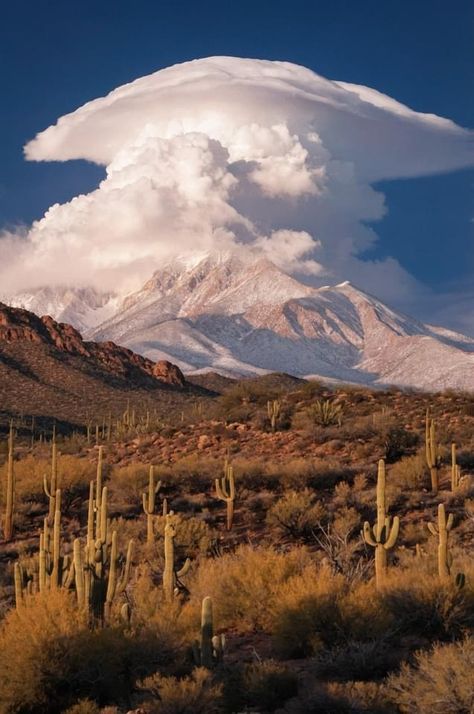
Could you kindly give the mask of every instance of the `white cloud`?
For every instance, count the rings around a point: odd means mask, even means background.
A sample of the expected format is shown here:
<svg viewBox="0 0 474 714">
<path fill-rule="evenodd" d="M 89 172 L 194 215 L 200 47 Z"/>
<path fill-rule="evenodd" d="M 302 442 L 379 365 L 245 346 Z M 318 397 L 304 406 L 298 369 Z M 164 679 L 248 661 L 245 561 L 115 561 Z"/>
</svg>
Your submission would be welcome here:
<svg viewBox="0 0 474 714">
<path fill-rule="evenodd" d="M 447 171 L 473 164 L 470 133 L 446 119 L 416 112 L 372 89 L 324 79 L 307 69 L 289 63 L 217 57 L 176 65 L 123 86 L 65 116 L 25 145 L 26 159 L 38 161 L 64 161 L 83 158 L 106 167 L 106 177 L 95 191 L 51 208 L 24 236 L 5 234 L 0 242 L 0 283 L 5 293 L 49 283 L 74 285 L 126 291 L 139 287 L 164 260 L 179 254 L 223 250 L 244 245 L 263 252 L 281 266 L 324 282 L 348 279 L 388 300 L 403 293 L 407 302 L 424 289 L 393 258 L 371 263 L 357 257 L 378 239 L 366 222 L 379 220 L 385 213 L 384 196 L 370 185 L 377 180 Z"/>
</svg>

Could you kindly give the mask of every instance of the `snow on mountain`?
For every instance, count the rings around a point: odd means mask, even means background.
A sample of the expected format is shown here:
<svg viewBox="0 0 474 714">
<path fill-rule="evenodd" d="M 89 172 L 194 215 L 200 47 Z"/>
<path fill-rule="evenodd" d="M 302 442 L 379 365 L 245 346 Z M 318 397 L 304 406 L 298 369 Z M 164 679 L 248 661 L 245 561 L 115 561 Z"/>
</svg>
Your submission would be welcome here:
<svg viewBox="0 0 474 714">
<path fill-rule="evenodd" d="M 35 290 L 20 292 L 11 297 L 1 299 L 12 307 L 22 308 L 33 312 L 40 316 L 50 315 L 57 321 L 71 324 L 81 332 L 85 332 L 113 315 L 119 307 L 121 300 L 112 293 L 101 293 L 92 288 L 73 288 L 65 287 L 42 287 Z"/>
<path fill-rule="evenodd" d="M 264 258 L 249 260 L 233 254 L 204 257 L 191 263 L 176 260 L 157 271 L 141 290 L 127 297 L 115 314 L 88 332 L 88 336 L 98 340 L 111 339 L 153 359 L 170 359 L 188 373 L 210 369 L 227 374 L 248 374 L 282 370 L 297 375 L 310 375 L 332 380 L 378 385 L 389 384 L 430 389 L 446 388 L 474 389 L 474 339 L 441 328 L 429 326 L 392 310 L 375 298 L 363 292 L 347 282 L 317 289 L 301 283 Z"/>
<path fill-rule="evenodd" d="M 140 290 L 124 297 L 91 289 L 49 288 L 18 294 L 8 301 L 14 306 L 24 307 L 40 315 L 50 314 L 57 320 L 70 323 L 91 339 L 99 341 L 111 340 L 155 360 L 165 359 L 179 365 L 187 374 L 212 370 L 228 375 L 257 374 L 269 371 L 284 371 L 295 375 L 371 385 L 395 385 L 429 389 L 452 388 L 474 390 L 474 339 L 443 328 L 427 325 L 393 310 L 348 282 L 316 289 L 296 280 L 267 259 L 246 253 L 205 254 L 178 258 L 160 268 Z"/>
</svg>

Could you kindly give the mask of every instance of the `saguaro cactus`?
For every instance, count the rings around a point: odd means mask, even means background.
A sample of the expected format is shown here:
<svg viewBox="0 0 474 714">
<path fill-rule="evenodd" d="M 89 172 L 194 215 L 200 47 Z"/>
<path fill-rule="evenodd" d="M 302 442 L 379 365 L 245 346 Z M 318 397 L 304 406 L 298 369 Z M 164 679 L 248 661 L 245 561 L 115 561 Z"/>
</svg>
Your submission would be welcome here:
<svg viewBox="0 0 474 714">
<path fill-rule="evenodd" d="M 69 556 L 63 556 L 61 552 L 61 490 L 57 489 L 54 497 L 55 509 L 52 533 L 51 532 L 49 516 L 44 519 L 44 527 L 43 531 L 40 535 L 40 545 L 38 559 L 38 571 L 39 589 L 41 593 L 49 588 L 70 587 L 74 579 L 74 565 Z"/>
<path fill-rule="evenodd" d="M 147 517 L 147 544 L 152 545 L 154 541 L 154 527 L 153 529 L 155 510 L 155 498 L 161 487 L 161 480 L 155 484 L 154 479 L 154 469 L 153 465 L 150 465 L 149 472 L 149 476 L 148 493 L 143 493 L 143 510 Z"/>
<path fill-rule="evenodd" d="M 452 557 L 449 551 L 449 542 L 448 544 L 449 534 L 453 525 L 453 514 L 450 514 L 447 519 L 446 516 L 444 504 L 439 504 L 438 509 L 438 525 L 431 523 L 426 524 L 431 534 L 438 538 L 438 573 L 441 580 L 448 580 L 450 576 L 450 570 L 452 562 Z"/>
<path fill-rule="evenodd" d="M 14 435 L 13 424 L 10 423 L 8 442 L 7 474 L 6 489 L 6 494 L 5 513 L 3 530 L 5 541 L 9 541 L 13 538 L 14 526 L 14 511 L 15 489 L 14 466 Z"/>
<path fill-rule="evenodd" d="M 56 509 L 55 496 L 58 489 L 58 471 L 57 460 L 58 456 L 57 451 L 56 436 L 56 432 L 54 427 L 51 445 L 51 466 L 50 483 L 48 486 L 47 476 L 44 474 L 43 481 L 44 491 L 49 501 L 49 511 L 48 516 L 51 522 L 53 520 Z"/>
<path fill-rule="evenodd" d="M 370 524 L 366 521 L 363 528 L 363 535 L 366 543 L 375 548 L 375 564 L 376 584 L 377 590 L 382 586 L 387 570 L 387 551 L 394 547 L 399 533 L 399 519 L 396 515 L 391 523 L 391 517 L 387 515 L 386 510 L 385 475 L 385 462 L 381 459 L 378 465 L 377 492 L 376 491 L 377 507 L 377 517 L 376 524 L 371 528 Z"/>
<path fill-rule="evenodd" d="M 267 411 L 268 417 L 270 421 L 272 431 L 275 432 L 278 418 L 280 414 L 281 410 L 281 405 L 280 401 L 276 400 L 271 400 L 267 401 Z"/>
<path fill-rule="evenodd" d="M 431 489 L 433 494 L 437 494 L 438 490 L 438 484 L 439 480 L 438 475 L 441 462 L 438 445 L 436 441 L 436 432 L 434 419 L 430 418 L 429 409 L 427 409 L 425 423 L 425 446 L 426 460 L 429 470 L 430 468 L 431 484 Z"/>
<path fill-rule="evenodd" d="M 201 634 L 200 641 L 195 641 L 193 648 L 194 656 L 196 664 L 210 669 L 214 663 L 222 660 L 225 643 L 225 635 L 213 635 L 214 626 L 213 623 L 213 611 L 212 598 L 208 596 L 202 600 L 201 615 Z"/>
<path fill-rule="evenodd" d="M 164 551 L 165 561 L 163 575 L 163 585 L 165 600 L 170 603 L 173 600 L 178 579 L 184 576 L 188 572 L 190 565 L 189 557 L 185 562 L 182 568 L 178 571 L 175 570 L 174 539 L 176 535 L 176 531 L 172 521 L 173 513 L 172 511 L 165 516 L 164 541 Z"/>
<path fill-rule="evenodd" d="M 461 469 L 457 462 L 456 448 L 456 444 L 453 442 L 451 445 L 451 489 L 454 493 L 459 487 L 461 478 Z"/>
<path fill-rule="evenodd" d="M 227 530 L 230 531 L 233 523 L 235 494 L 235 483 L 233 469 L 232 465 L 226 460 L 224 466 L 224 476 L 220 479 L 215 479 L 216 496 L 218 498 L 226 503 L 227 513 Z"/>
</svg>

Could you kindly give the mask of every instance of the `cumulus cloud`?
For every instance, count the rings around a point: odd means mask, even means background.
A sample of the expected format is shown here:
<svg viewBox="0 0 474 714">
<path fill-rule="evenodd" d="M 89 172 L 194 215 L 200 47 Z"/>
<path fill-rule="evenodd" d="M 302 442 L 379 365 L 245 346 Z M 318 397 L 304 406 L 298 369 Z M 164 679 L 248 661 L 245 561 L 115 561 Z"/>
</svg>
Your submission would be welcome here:
<svg viewBox="0 0 474 714">
<path fill-rule="evenodd" d="M 378 240 L 369 223 L 384 217 L 384 196 L 372 187 L 375 181 L 448 171 L 473 164 L 471 133 L 440 117 L 418 113 L 375 90 L 326 79 L 305 68 L 285 62 L 216 57 L 176 65 L 129 83 L 61 118 L 25 146 L 25 157 L 34 161 L 65 161 L 82 158 L 106 167 L 106 177 L 94 191 L 62 205 L 55 204 L 25 234 L 4 234 L 0 242 L 0 283 L 5 293 L 46 284 L 69 284 L 125 292 L 138 288 L 163 262 L 185 253 L 234 250 L 261 252 L 286 270 L 305 275 L 316 284 L 349 279 L 385 299 L 418 294 L 424 290 L 394 259 L 368 262 L 359 257 Z"/>
</svg>

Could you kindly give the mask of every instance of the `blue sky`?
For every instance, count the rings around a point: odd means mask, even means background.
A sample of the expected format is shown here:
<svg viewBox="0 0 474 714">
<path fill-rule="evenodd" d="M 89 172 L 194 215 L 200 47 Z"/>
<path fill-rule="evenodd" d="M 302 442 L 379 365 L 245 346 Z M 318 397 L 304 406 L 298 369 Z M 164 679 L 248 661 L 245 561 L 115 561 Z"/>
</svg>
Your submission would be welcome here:
<svg viewBox="0 0 474 714">
<path fill-rule="evenodd" d="M 115 87 L 166 66 L 194 58 L 220 54 L 284 60 L 302 64 L 327 77 L 372 86 L 417 110 L 446 116 L 465 127 L 474 127 L 473 76 L 474 5 L 469 1 L 407 0 L 351 0 L 272 2 L 163 2 L 138 0 L 134 2 L 53 2 L 20 0 L 3 8 L 0 31 L 2 100 L 0 116 L 0 228 L 31 223 L 53 203 L 66 201 L 95 187 L 104 170 L 87 162 L 45 163 L 25 162 L 21 147 L 38 132 L 87 101 L 107 93 Z M 462 171 L 452 174 L 383 183 L 389 212 L 376 228 L 380 241 L 368 257 L 394 256 L 419 279 L 440 291 L 469 285 L 474 272 L 472 189 L 474 172 Z"/>
</svg>

